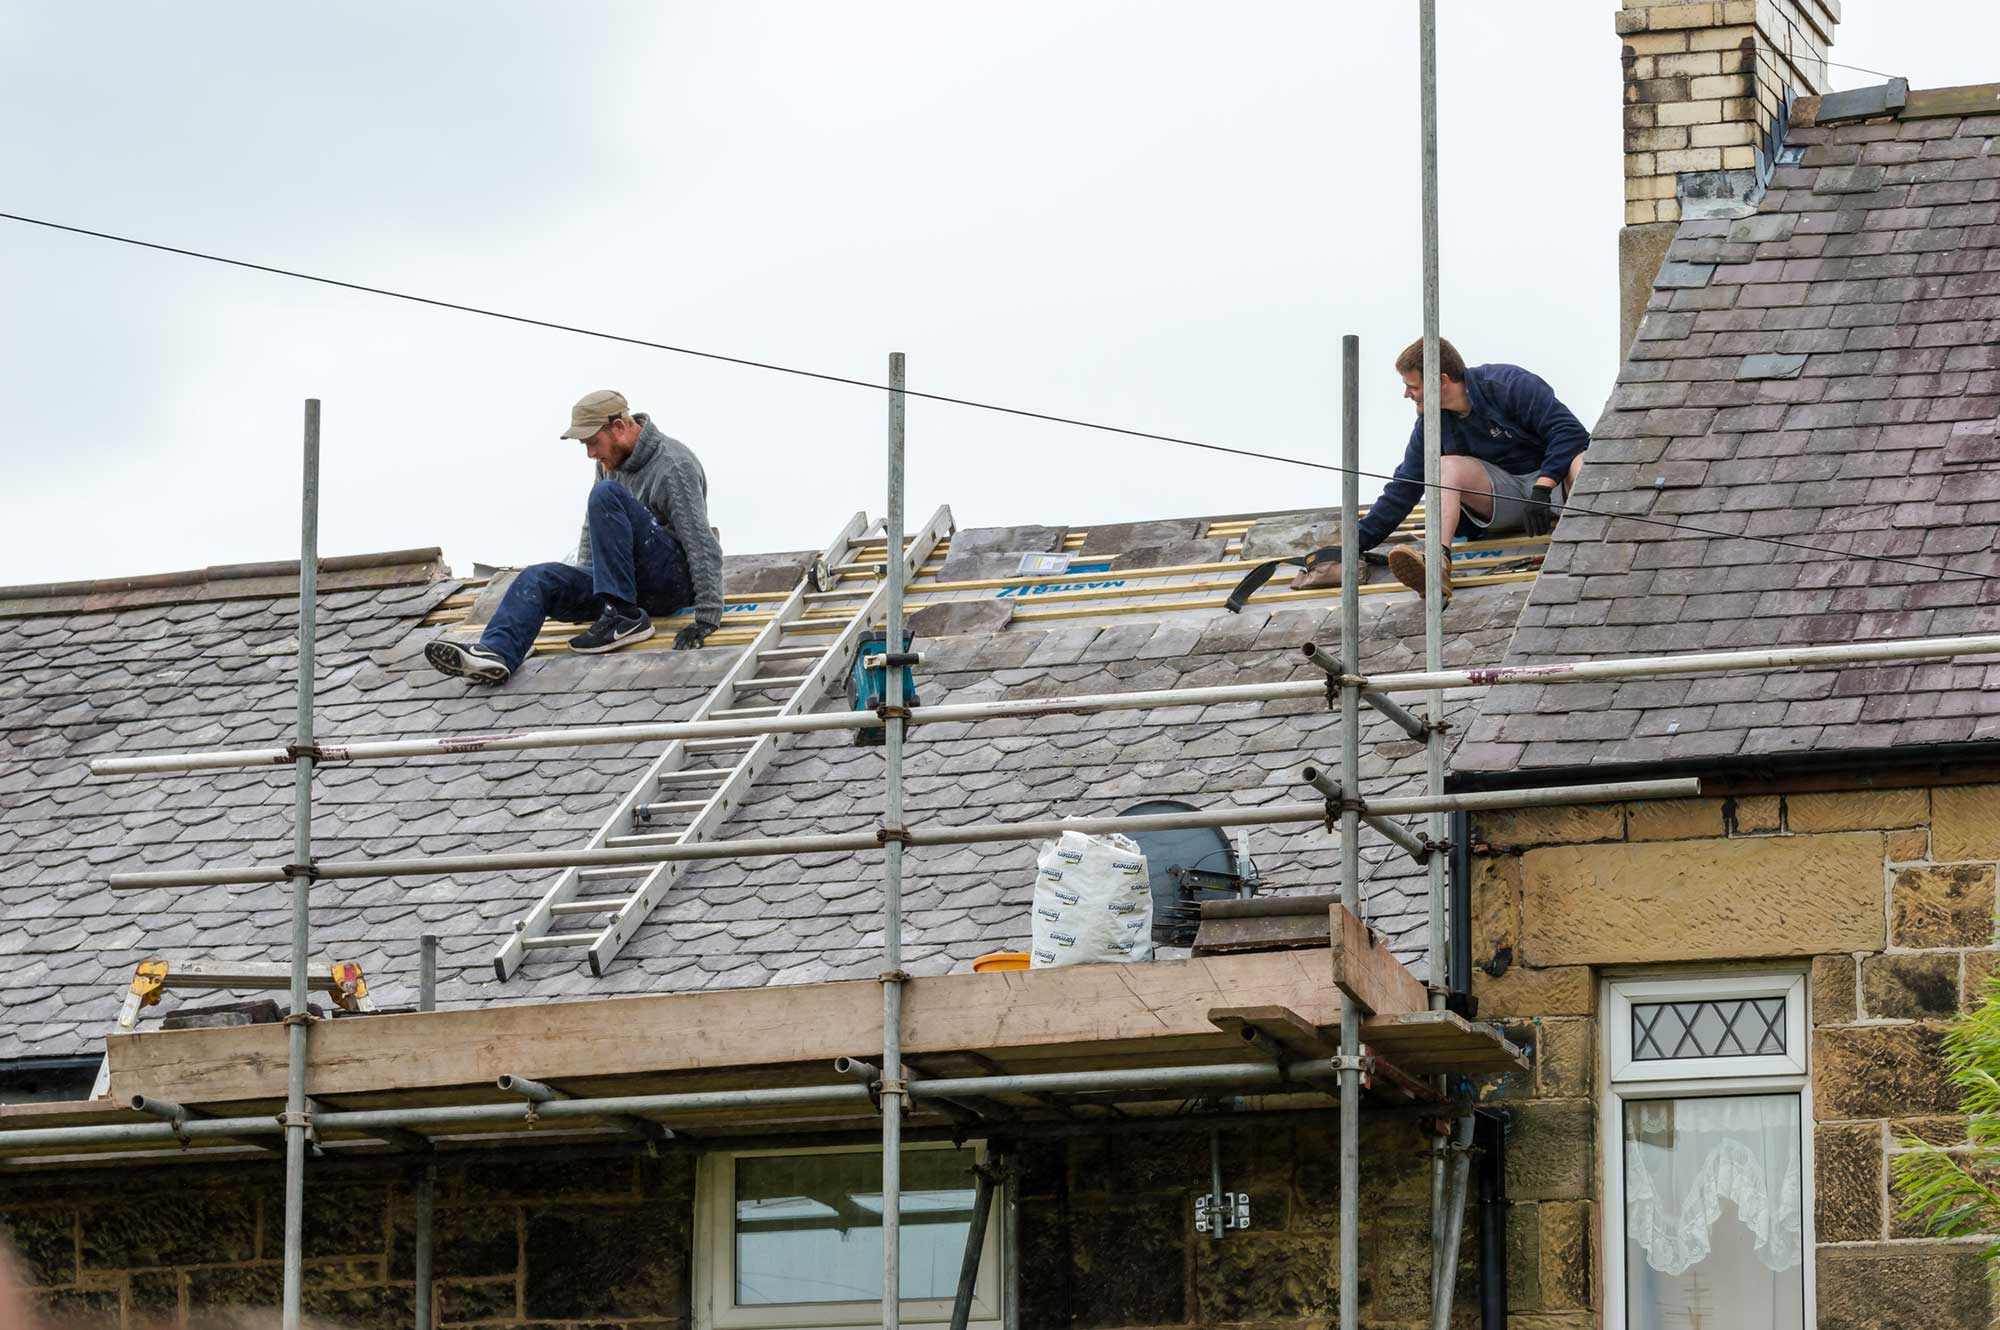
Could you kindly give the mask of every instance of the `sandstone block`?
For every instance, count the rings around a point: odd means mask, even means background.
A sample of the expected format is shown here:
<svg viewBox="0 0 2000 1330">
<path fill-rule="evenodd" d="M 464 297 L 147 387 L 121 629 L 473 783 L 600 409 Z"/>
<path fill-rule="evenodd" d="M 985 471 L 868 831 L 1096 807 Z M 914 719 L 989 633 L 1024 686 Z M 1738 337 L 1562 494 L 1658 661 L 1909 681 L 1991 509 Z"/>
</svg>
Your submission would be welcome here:
<svg viewBox="0 0 2000 1330">
<path fill-rule="evenodd" d="M 1475 968 L 1488 964 L 1517 965 L 1521 948 L 1521 860 L 1512 856 L 1488 855 L 1475 858 L 1472 866 L 1470 934 Z"/>
<path fill-rule="evenodd" d="M 1620 805 L 1579 805 L 1497 811 L 1476 815 L 1474 838 L 1502 846 L 1523 846 L 1617 840 L 1624 836 L 1624 815 Z"/>
<path fill-rule="evenodd" d="M 1932 829 L 1934 857 L 1943 862 L 1966 860 L 2000 860 L 2000 788 L 1992 785 L 1939 786 L 1932 791 Z"/>
<path fill-rule="evenodd" d="M 1814 1110 L 1820 1120 L 1883 1118 L 1894 1116 L 1954 1114 L 1958 1108 L 1957 1092 L 1947 1083 L 1941 1052 L 1942 1028 L 1935 1025 L 1821 1027 L 1812 1034 Z"/>
<path fill-rule="evenodd" d="M 1897 945 L 1912 947 L 1987 947 L 1994 939 L 1993 919 L 1996 890 L 1996 872 L 1992 866 L 1960 865 L 1906 869 L 1895 874 L 1891 892 L 1892 936 Z"/>
<path fill-rule="evenodd" d="M 1974 951 L 1965 953 L 1962 998 L 1962 1007 L 1967 1010 L 1994 997 L 1993 984 L 1996 972 L 2000 972 L 2000 951 Z"/>
<path fill-rule="evenodd" d="M 1968 1136 L 1968 1119 L 1960 1116 L 1894 1119 L 1887 1125 L 1890 1141 L 1899 1144 L 1906 1138 L 1913 1138 L 1932 1145 L 1948 1147 L 1966 1143 Z"/>
<path fill-rule="evenodd" d="M 1188 1320 L 1188 1203 L 1184 1196 L 1163 1194 L 1074 1210 L 1071 1217 L 1069 1262 L 1087 1278 L 1070 1278 L 1072 1323 L 1079 1326 L 1178 1323 Z M 1243 1245 L 1250 1245 L 1253 1235 L 1239 1235 Z M 1050 1277 L 1045 1282 L 1056 1286 L 1060 1281 Z M 1227 1241 L 1203 1246 L 1229 1246 Z"/>
<path fill-rule="evenodd" d="M 1519 1106 L 1515 1134 L 1508 1142 L 1506 1168 L 1508 1195 L 1513 1200 L 1582 1200 L 1589 1194 L 1594 1132 L 1594 1107 L 1590 1101 L 1550 1101 L 1532 1101 Z"/>
<path fill-rule="evenodd" d="M 28 1282 L 34 1285 L 58 1285 L 73 1283 L 77 1276 L 76 1213 L 72 1208 L 32 1209 L 0 1213 L 0 1242 L 10 1242 Z"/>
<path fill-rule="evenodd" d="M 681 1205 L 657 1202 L 545 1205 L 528 1209 L 523 1253 L 526 1312 L 535 1319 L 688 1317 L 692 1215 Z"/>
<path fill-rule="evenodd" d="M 1933 1019 L 1950 1017 L 1959 1010 L 1960 960 L 1957 952 L 1871 956 L 1862 963 L 1862 986 L 1864 1015 L 1872 1018 Z"/>
<path fill-rule="evenodd" d="M 1721 799 L 1690 798 L 1636 802 L 1628 806 L 1626 838 L 1632 841 L 1643 841 L 1719 837 L 1725 834 Z"/>
<path fill-rule="evenodd" d="M 1475 965 L 1471 989 L 1480 1002 L 1480 1019 L 1525 1018 L 1570 1015 L 1586 1016 L 1595 1014 L 1597 986 L 1588 967 L 1557 967 L 1544 969 L 1515 964 L 1495 979 Z"/>
<path fill-rule="evenodd" d="M 1590 1203 L 1586 1201 L 1547 1202 L 1540 1206 L 1540 1274 L 1543 1311 L 1586 1310 L 1590 1307 L 1591 1236 L 1592 1226 Z"/>
<path fill-rule="evenodd" d="M 1337 1239 L 1326 1237 L 1301 1238 L 1286 1236 L 1263 1237 L 1232 1233 L 1227 1240 L 1199 1242 L 1195 1247 L 1194 1291 L 1198 1324 L 1247 1322 L 1323 1322 L 1335 1312 L 1337 1300 Z M 1117 1310 L 1121 1319 L 1101 1324 L 1134 1324 L 1122 1307 Z"/>
<path fill-rule="evenodd" d="M 1783 829 L 1783 800 L 1778 796 L 1753 796 L 1734 799 L 1731 811 L 1734 821 L 1734 829 L 1737 834 L 1767 834 L 1776 833 Z"/>
<path fill-rule="evenodd" d="M 1891 831 L 1888 836 L 1888 857 L 1891 862 L 1911 862 L 1930 858 L 1930 832 L 1925 828 Z"/>
<path fill-rule="evenodd" d="M 1850 956 L 1823 956 L 1814 958 L 1809 978 L 1814 1023 L 1843 1024 L 1858 1018 L 1858 971 L 1856 958 Z"/>
<path fill-rule="evenodd" d="M 1531 1312 L 1541 1306 L 1541 1259 L 1539 1224 L 1540 1206 L 1534 1203 L 1510 1204 L 1507 1210 L 1507 1305 L 1510 1313 Z"/>
<path fill-rule="evenodd" d="M 1879 1123 L 1832 1123 L 1816 1127 L 1814 1139 L 1816 1196 L 1815 1233 L 1820 1242 L 1847 1242 L 1880 1240 L 1884 1225 L 1884 1141 Z"/>
<path fill-rule="evenodd" d="M 1817 1296 L 1820 1330 L 1951 1330 L 1988 1325 L 1993 1307 L 1993 1296 L 1980 1255 L 1980 1244 L 1926 1244 L 1823 1247 L 1817 1257 Z"/>
<path fill-rule="evenodd" d="M 116 1270 L 207 1262 L 250 1261 L 255 1255 L 257 1229 L 255 1197 L 247 1192 L 227 1193 L 184 1189 L 178 1192 L 117 1200 L 84 1208 L 80 1217 L 80 1254 L 83 1271 Z M 145 1224 L 133 1224 L 133 1214 L 143 1212 L 148 1218 Z M 377 1230 L 382 1226 L 379 1202 L 375 1215 Z"/>
<path fill-rule="evenodd" d="M 1594 1081 L 1595 1055 L 1595 1021 L 1589 1018 L 1556 1017 L 1540 1021 L 1541 1033 L 1536 1056 L 1537 1094 L 1547 1098 L 1582 1098 L 1591 1095 Z"/>
<path fill-rule="evenodd" d="M 1678 3 L 1650 6 L 1645 10 L 1646 28 L 1652 31 L 1675 29 L 1708 28 L 1716 22 L 1716 5 L 1712 3 Z"/>
<path fill-rule="evenodd" d="M 1882 830 L 1923 826 L 1929 819 L 1929 790 L 1911 789 L 1792 795 L 1786 799 L 1788 824 L 1794 832 L 1821 832 L 1855 830 Z"/>
<path fill-rule="evenodd" d="M 1529 851 L 1522 859 L 1522 961 L 1544 966 L 1805 955 L 1880 950 L 1885 942 L 1881 908 L 1883 839 L 1880 833 L 1857 832 L 1763 839 L 1551 847 Z"/>
</svg>

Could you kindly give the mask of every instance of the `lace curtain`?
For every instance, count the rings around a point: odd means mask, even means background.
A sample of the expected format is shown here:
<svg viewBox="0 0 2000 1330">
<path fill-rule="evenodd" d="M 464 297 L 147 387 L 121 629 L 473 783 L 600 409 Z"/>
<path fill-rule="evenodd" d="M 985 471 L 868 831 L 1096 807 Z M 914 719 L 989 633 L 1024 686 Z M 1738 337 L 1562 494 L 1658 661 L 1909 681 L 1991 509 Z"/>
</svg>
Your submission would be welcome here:
<svg viewBox="0 0 2000 1330">
<path fill-rule="evenodd" d="M 1803 1246 L 1800 1099 L 1790 1094 L 1627 1102 L 1624 1109 L 1626 1234 L 1654 1271 L 1680 1276 L 1710 1256 L 1714 1230 L 1727 1200 L 1753 1239 L 1755 1259 L 1774 1274 L 1799 1267 Z"/>
</svg>

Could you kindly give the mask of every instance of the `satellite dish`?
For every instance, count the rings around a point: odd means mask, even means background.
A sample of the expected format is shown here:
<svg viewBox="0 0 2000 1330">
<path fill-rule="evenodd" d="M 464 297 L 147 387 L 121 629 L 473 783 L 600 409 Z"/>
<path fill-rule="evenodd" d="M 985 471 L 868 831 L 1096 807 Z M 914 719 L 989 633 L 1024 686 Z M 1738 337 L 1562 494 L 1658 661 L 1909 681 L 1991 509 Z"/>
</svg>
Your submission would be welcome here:
<svg viewBox="0 0 2000 1330">
<path fill-rule="evenodd" d="M 1220 828 L 1193 828 L 1177 830 L 1126 832 L 1146 856 L 1153 902 L 1152 940 L 1157 944 L 1191 946 L 1200 920 L 1199 901 L 1233 898 L 1239 894 L 1240 880 L 1235 852 Z M 1174 800 L 1148 800 L 1120 811 L 1120 817 L 1197 811 L 1192 805 Z"/>
</svg>

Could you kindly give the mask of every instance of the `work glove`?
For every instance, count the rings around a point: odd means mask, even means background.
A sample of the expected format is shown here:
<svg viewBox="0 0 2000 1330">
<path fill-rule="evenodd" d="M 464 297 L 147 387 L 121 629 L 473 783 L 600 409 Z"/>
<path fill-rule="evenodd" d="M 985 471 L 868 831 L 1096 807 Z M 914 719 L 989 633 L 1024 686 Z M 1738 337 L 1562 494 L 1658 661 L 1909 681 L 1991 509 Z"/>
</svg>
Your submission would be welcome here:
<svg viewBox="0 0 2000 1330">
<path fill-rule="evenodd" d="M 715 631 L 715 626 L 696 621 L 680 629 L 674 640 L 673 646 L 675 650 L 697 649 L 703 646 L 705 639 Z"/>
<path fill-rule="evenodd" d="M 1553 487 L 1534 485 L 1524 504 L 1523 530 L 1526 535 L 1533 537 L 1547 536 L 1551 531 L 1556 519 Z"/>
</svg>

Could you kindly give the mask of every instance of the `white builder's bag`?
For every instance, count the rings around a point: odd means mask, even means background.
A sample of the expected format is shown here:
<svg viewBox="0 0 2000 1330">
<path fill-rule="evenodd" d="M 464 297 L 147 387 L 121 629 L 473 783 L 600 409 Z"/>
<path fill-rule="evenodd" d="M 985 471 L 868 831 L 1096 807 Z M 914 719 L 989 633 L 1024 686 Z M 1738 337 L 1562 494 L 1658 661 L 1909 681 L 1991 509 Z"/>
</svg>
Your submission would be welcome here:
<svg viewBox="0 0 2000 1330">
<path fill-rule="evenodd" d="M 1135 843 L 1122 835 L 1092 836 L 1066 830 L 1056 842 L 1044 845 L 1039 856 L 1032 919 L 1031 969 L 1105 961 L 1143 961 L 1151 959 L 1152 898 L 1146 858 Z"/>
</svg>

